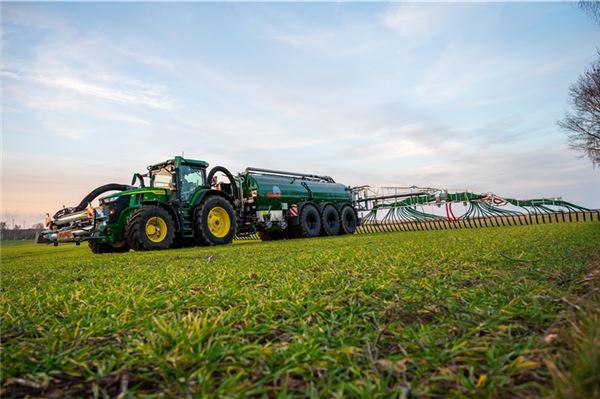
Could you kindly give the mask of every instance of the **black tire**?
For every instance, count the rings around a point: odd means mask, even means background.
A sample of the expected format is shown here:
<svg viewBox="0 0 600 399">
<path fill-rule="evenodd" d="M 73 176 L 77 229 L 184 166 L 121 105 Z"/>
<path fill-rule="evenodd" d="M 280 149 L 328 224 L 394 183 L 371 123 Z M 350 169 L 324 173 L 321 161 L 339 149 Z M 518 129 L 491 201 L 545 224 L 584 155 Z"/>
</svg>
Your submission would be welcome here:
<svg viewBox="0 0 600 399">
<path fill-rule="evenodd" d="M 296 236 L 300 238 L 308 238 L 315 237 L 319 236 L 321 229 L 321 219 L 320 214 L 316 206 L 311 203 L 308 203 L 302 207 L 299 217 L 299 224 L 296 228 Z"/>
<path fill-rule="evenodd" d="M 131 248 L 137 251 L 158 250 L 168 249 L 174 240 L 175 230 L 173 219 L 166 210 L 158 206 L 145 206 L 133 212 L 127 223 L 125 230 L 125 235 L 128 243 Z"/>
<path fill-rule="evenodd" d="M 340 230 L 340 216 L 336 208 L 333 205 L 329 204 L 324 206 L 321 212 L 321 230 L 320 234 L 323 236 L 331 236 L 338 235 Z"/>
<path fill-rule="evenodd" d="M 348 205 L 344 205 L 340 211 L 340 228 L 339 233 L 340 235 L 347 234 L 353 234 L 356 230 L 358 226 L 358 217 L 356 212 L 352 206 Z"/>
<path fill-rule="evenodd" d="M 230 244 L 235 236 L 236 232 L 236 218 L 233 207 L 227 200 L 219 196 L 211 196 L 203 201 L 199 206 L 196 212 L 196 238 L 199 244 L 206 246 Z"/>
<path fill-rule="evenodd" d="M 129 252 L 130 248 L 127 242 L 121 242 L 113 244 L 103 243 L 88 241 L 88 245 L 91 250 L 94 254 L 113 253 L 120 253 Z"/>
<path fill-rule="evenodd" d="M 280 240 L 286 238 L 285 232 L 281 231 L 258 231 L 257 233 L 261 241 L 269 241 Z"/>
</svg>

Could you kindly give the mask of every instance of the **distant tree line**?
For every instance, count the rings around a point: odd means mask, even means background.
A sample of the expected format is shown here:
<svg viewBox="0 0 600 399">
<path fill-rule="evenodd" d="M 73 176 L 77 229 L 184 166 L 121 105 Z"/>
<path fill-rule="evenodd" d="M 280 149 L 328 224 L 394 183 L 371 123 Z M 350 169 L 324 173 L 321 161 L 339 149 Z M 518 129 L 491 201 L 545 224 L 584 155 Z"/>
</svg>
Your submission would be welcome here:
<svg viewBox="0 0 600 399">
<path fill-rule="evenodd" d="M 37 232 L 41 231 L 43 227 L 42 223 L 37 223 L 29 228 L 24 228 L 20 225 L 14 225 L 12 229 L 7 228 L 9 227 L 7 222 L 1 221 L 0 224 L 0 241 L 11 240 L 30 240 L 35 238 Z"/>
</svg>

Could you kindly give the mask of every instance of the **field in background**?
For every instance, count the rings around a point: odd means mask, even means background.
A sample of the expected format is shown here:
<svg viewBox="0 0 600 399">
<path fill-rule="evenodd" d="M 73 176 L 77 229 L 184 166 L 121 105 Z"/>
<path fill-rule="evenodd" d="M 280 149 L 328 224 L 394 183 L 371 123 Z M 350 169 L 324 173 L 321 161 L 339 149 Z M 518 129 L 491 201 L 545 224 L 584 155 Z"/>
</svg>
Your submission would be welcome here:
<svg viewBox="0 0 600 399">
<path fill-rule="evenodd" d="M 585 310 L 580 298 L 587 297 L 598 276 L 589 272 L 599 266 L 600 222 L 582 222 L 529 226 L 407 232 L 271 242 L 241 242 L 225 247 L 177 249 L 160 252 L 94 255 L 84 246 L 62 245 L 57 248 L 29 243 L 3 243 L 1 248 L 2 396 L 44 395 L 49 397 L 140 395 L 171 397 L 212 393 L 216 396 L 267 395 L 398 397 L 466 396 L 523 397 L 545 395 L 564 379 L 579 378 L 563 370 L 569 367 L 569 356 L 578 354 L 567 320 L 573 312 Z M 592 362 L 598 359 L 597 344 L 592 343 Z M 589 381 L 590 370 L 583 368 L 583 377 Z M 597 308 L 587 317 L 597 320 Z"/>
</svg>

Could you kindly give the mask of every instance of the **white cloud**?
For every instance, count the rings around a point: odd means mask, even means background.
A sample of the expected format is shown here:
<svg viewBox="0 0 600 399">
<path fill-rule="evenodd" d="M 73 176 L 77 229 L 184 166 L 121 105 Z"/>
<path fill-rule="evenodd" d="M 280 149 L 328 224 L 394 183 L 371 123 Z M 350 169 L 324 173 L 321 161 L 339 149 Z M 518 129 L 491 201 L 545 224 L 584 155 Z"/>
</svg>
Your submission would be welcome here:
<svg viewBox="0 0 600 399">
<path fill-rule="evenodd" d="M 80 140 L 82 139 L 82 135 L 80 132 L 65 128 L 55 128 L 51 130 L 57 134 L 57 135 L 70 140 Z"/>
<path fill-rule="evenodd" d="M 112 48 L 117 53 L 125 56 L 137 62 L 159 68 L 164 69 L 168 69 L 173 67 L 173 63 L 169 60 L 155 55 L 150 56 L 137 52 L 118 46 L 113 45 Z"/>
<path fill-rule="evenodd" d="M 38 5 L 30 3 L 18 3 L 2 2 L 2 22 L 39 30 L 45 30 L 55 32 L 60 32 L 65 33 L 68 29 L 69 23 L 62 15 L 48 11 L 47 9 L 42 11 Z"/>
<path fill-rule="evenodd" d="M 414 137 L 425 133 L 422 125 L 417 123 L 400 126 L 401 127 L 389 129 L 391 128 L 381 129 L 363 135 L 370 138 L 368 143 L 359 147 L 356 152 L 361 158 L 371 161 L 380 161 L 406 159 L 416 157 L 435 154 L 435 149 L 424 141 L 416 139 Z"/>
<path fill-rule="evenodd" d="M 39 84 L 53 87 L 62 90 L 71 91 L 86 96 L 96 97 L 106 100 L 123 103 L 135 104 L 165 110 L 171 110 L 179 107 L 179 104 L 172 98 L 162 93 L 156 92 L 150 87 L 126 87 L 118 88 L 113 86 L 105 85 L 76 78 L 67 76 L 29 75 L 4 70 L 0 72 L 0 76 L 14 80 L 24 81 L 28 83 Z"/>
<path fill-rule="evenodd" d="M 390 6 L 381 16 L 381 22 L 383 26 L 393 31 L 399 35 L 414 40 L 426 38 L 430 36 L 439 28 L 440 20 L 430 7 L 415 3 L 403 3 Z"/>
<path fill-rule="evenodd" d="M 118 121 L 122 121 L 136 125 L 141 126 L 152 126 L 152 123 L 142 118 L 140 118 L 135 116 L 123 114 L 112 114 L 107 117 L 110 119 Z"/>
</svg>

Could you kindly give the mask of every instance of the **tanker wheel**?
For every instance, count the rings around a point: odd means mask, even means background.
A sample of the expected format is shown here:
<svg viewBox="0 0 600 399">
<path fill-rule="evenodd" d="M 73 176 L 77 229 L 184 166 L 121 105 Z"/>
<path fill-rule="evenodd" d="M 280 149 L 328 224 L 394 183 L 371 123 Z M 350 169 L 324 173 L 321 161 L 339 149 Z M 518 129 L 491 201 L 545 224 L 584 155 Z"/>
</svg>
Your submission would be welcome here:
<svg viewBox="0 0 600 399">
<path fill-rule="evenodd" d="M 196 214 L 196 237 L 198 242 L 202 245 L 209 246 L 227 244 L 231 243 L 236 233 L 236 219 L 233 207 L 227 200 L 219 196 L 212 196 L 205 200 L 198 208 Z"/>
<path fill-rule="evenodd" d="M 350 205 L 346 205 L 341 208 L 340 214 L 340 229 L 339 234 L 353 234 L 356 230 L 358 226 L 358 217 L 356 211 Z"/>
<path fill-rule="evenodd" d="M 88 241 L 88 245 L 91 250 L 94 254 L 113 253 L 120 253 L 129 252 L 130 248 L 126 241 L 122 241 L 110 244 L 106 243 L 100 243 L 96 242 Z"/>
<path fill-rule="evenodd" d="M 316 237 L 320 234 L 321 228 L 321 218 L 318 210 L 316 206 L 310 203 L 308 203 L 302 207 L 299 217 L 299 224 L 296 228 L 296 236 L 303 238 L 307 238 Z"/>
<path fill-rule="evenodd" d="M 258 231 L 257 233 L 261 241 L 271 241 L 284 239 L 286 237 L 285 232 L 281 231 Z"/>
<path fill-rule="evenodd" d="M 321 219 L 322 223 L 321 230 L 321 236 L 329 236 L 338 235 L 340 230 L 340 216 L 336 208 L 332 205 L 328 204 L 323 209 L 321 213 Z"/>
<path fill-rule="evenodd" d="M 174 240 L 175 229 L 173 220 L 169 213 L 164 209 L 158 206 L 145 206 L 134 211 L 127 223 L 125 230 L 125 235 L 128 243 L 131 248 L 137 251 L 152 250 L 160 250 L 169 248 Z"/>
</svg>

